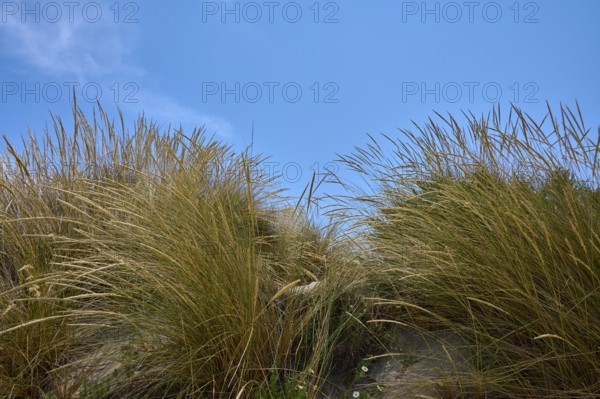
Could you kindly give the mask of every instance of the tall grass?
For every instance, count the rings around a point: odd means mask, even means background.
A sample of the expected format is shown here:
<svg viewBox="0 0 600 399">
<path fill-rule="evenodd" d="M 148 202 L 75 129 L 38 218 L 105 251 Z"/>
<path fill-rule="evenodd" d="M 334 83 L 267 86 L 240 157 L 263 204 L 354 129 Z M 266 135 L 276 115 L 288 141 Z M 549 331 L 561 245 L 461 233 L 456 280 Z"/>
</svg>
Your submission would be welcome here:
<svg viewBox="0 0 600 399">
<path fill-rule="evenodd" d="M 292 208 L 280 195 L 276 183 L 262 172 L 259 158 L 233 152 L 231 148 L 205 137 L 202 131 L 163 133 L 141 117 L 132 133 L 126 131 L 122 117 L 120 133 L 101 107 L 91 121 L 75 106 L 73 131 L 68 133 L 59 117 L 54 119 L 54 135 L 46 131 L 44 136 L 29 135 L 24 141 L 24 151 L 18 152 L 8 140 L 2 166 L 0 209 L 0 306 L 0 397 L 25 398 L 52 395 L 56 397 L 140 398 L 145 397 L 262 397 L 275 395 L 288 380 L 301 379 L 307 395 L 314 396 L 330 371 L 333 351 L 343 351 L 341 338 L 356 331 L 356 322 L 347 311 L 356 298 L 364 272 L 351 261 L 352 244 L 341 239 L 334 226 L 319 230 L 300 207 Z M 307 296 L 294 287 L 319 280 L 319 287 Z"/>
<path fill-rule="evenodd" d="M 142 116 L 129 133 L 121 116 L 117 126 L 100 107 L 89 119 L 75 106 L 73 130 L 66 129 L 61 119 L 53 116 L 53 133 L 27 134 L 21 151 L 5 139 L 0 165 L 0 397 L 13 398 L 313 398 L 323 394 L 323 387 L 332 371 L 350 370 L 381 341 L 395 323 L 408 324 L 429 330 L 450 330 L 469 344 L 471 369 L 458 376 L 462 397 L 536 398 L 549 397 L 600 397 L 600 198 L 598 170 L 600 137 L 585 126 L 580 111 L 563 108 L 538 123 L 518 108 L 512 108 L 505 123 L 498 108 L 485 119 L 466 114 L 466 130 L 451 115 L 386 140 L 386 146 L 375 140 L 342 160 L 371 183 L 375 191 L 343 198 L 331 224 L 323 229 L 311 221 L 312 182 L 306 207 L 284 198 L 276 180 L 263 173 L 261 158 L 238 152 L 201 132 L 162 132 Z M 452 385 L 440 385 L 440 395 L 453 396 Z"/>
<path fill-rule="evenodd" d="M 368 233 L 366 247 L 374 254 L 372 267 L 380 272 L 380 293 L 373 301 L 384 307 L 400 306 L 404 311 L 396 314 L 397 320 L 430 329 L 449 329 L 469 340 L 474 371 L 462 377 L 463 396 L 524 398 L 535 397 L 587 398 L 600 396 L 600 202 L 599 169 L 600 137 L 593 130 L 586 128 L 578 108 L 575 112 L 565 107 L 556 116 L 549 106 L 547 116 L 539 123 L 517 108 L 512 108 L 505 123 L 501 122 L 503 114 L 497 109 L 485 119 L 465 114 L 468 126 L 464 130 L 453 117 L 440 115 L 415 131 L 402 130 L 398 139 L 385 138 L 394 150 L 388 155 L 377 141 L 343 158 L 347 165 L 374 183 L 375 192 L 354 196 L 350 205 L 358 212 L 359 230 Z"/>
</svg>

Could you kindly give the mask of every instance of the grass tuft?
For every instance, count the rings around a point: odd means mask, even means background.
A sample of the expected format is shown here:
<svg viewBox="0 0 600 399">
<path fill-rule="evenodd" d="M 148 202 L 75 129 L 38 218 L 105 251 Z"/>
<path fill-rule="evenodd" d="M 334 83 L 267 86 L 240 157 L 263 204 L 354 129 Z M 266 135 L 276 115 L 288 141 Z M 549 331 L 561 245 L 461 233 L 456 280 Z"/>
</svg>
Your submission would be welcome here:
<svg viewBox="0 0 600 399">
<path fill-rule="evenodd" d="M 452 116 L 436 115 L 440 119 L 417 128 L 418 134 L 404 129 L 398 139 L 387 139 L 394 147 L 393 154 L 385 154 L 379 145 L 370 145 L 343 159 L 347 165 L 376 184 L 374 193 L 354 196 L 360 229 L 368 234 L 365 244 L 373 254 L 373 269 L 384 272 L 378 300 L 389 307 L 400 306 L 396 319 L 431 329 L 450 329 L 470 342 L 475 370 L 471 379 L 484 379 L 486 397 L 596 397 L 600 391 L 600 195 L 598 170 L 599 138 L 586 128 L 579 112 L 562 107 L 558 117 L 550 109 L 541 124 L 514 107 L 503 125 L 499 109 L 481 120 L 465 114 L 468 126 L 464 130 Z"/>
</svg>

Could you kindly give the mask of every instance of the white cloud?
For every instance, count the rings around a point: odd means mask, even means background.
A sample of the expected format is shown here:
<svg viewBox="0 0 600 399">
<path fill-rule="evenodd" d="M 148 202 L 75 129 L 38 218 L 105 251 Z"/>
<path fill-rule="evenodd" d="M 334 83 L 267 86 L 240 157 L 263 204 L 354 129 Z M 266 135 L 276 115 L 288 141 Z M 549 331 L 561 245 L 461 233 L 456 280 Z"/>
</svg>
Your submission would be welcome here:
<svg viewBox="0 0 600 399">
<path fill-rule="evenodd" d="M 224 119 L 208 115 L 181 104 L 167 94 L 144 90 L 143 80 L 151 79 L 150 73 L 135 63 L 131 50 L 136 45 L 136 37 L 142 31 L 138 23 L 131 24 L 115 23 L 111 12 L 106 12 L 106 16 L 94 24 L 80 17 L 70 20 L 65 14 L 58 22 L 34 21 L 22 22 L 20 15 L 1 17 L 7 20 L 0 22 L 0 55 L 17 59 L 20 65 L 25 66 L 28 80 L 34 77 L 60 79 L 82 83 L 97 82 L 103 87 L 109 87 L 114 81 L 127 82 L 135 81 L 140 90 L 136 97 L 140 101 L 136 104 L 123 104 L 124 111 L 136 114 L 143 111 L 147 117 L 154 119 L 166 128 L 170 122 L 172 128 L 179 128 L 180 124 L 188 131 L 196 127 L 205 126 L 208 134 L 215 133 L 229 138 L 233 131 L 232 125 Z M 100 2 L 105 11 L 109 11 L 110 3 Z"/>
<path fill-rule="evenodd" d="M 71 22 L 66 18 L 62 19 L 55 23 L 39 22 L 22 22 L 17 18 L 7 18 L 6 23 L 0 23 L 0 33 L 2 37 L 2 53 L 17 58 L 26 65 L 45 75 L 54 77 L 73 76 L 79 79 L 94 79 L 114 74 L 138 75 L 142 73 L 141 69 L 128 62 L 130 55 L 129 47 L 124 34 L 124 29 L 117 24 L 106 22 L 91 23 L 80 20 L 75 20 Z"/>
<path fill-rule="evenodd" d="M 144 112 L 145 116 L 161 124 L 161 127 L 166 129 L 170 123 L 172 129 L 178 129 L 181 125 L 186 133 L 190 133 L 195 128 L 205 127 L 206 133 L 211 136 L 214 133 L 224 138 L 231 138 L 234 130 L 233 126 L 225 119 L 204 114 L 194 109 L 180 104 L 171 97 L 146 91 L 140 91 L 138 96 L 140 100 L 138 104 L 124 104 L 124 108 L 130 112 Z"/>
</svg>

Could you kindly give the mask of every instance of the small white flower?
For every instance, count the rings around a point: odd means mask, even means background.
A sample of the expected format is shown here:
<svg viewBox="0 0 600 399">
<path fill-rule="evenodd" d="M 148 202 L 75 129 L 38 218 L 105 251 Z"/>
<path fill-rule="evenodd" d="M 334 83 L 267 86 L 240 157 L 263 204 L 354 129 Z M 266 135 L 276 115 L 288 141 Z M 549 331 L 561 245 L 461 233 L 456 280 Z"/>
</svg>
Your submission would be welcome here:
<svg viewBox="0 0 600 399">
<path fill-rule="evenodd" d="M 296 387 L 300 390 L 304 390 L 304 386 L 303 385 L 299 385 Z"/>
<path fill-rule="evenodd" d="M 354 399 L 355 398 L 359 398 L 360 394 L 360 392 L 358 391 L 354 391 L 352 395 Z"/>
<path fill-rule="evenodd" d="M 361 368 L 364 373 L 365 371 L 365 373 L 369 371 L 368 367 L 364 366 L 361 367 Z"/>
</svg>

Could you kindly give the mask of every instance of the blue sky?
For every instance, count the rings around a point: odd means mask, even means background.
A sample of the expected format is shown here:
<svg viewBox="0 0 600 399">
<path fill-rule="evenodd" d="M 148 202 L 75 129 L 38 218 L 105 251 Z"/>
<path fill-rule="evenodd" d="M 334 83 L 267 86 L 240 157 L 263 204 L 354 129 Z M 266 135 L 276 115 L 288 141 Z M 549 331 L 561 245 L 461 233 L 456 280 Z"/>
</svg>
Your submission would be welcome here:
<svg viewBox="0 0 600 399">
<path fill-rule="evenodd" d="M 318 1 L 116 2 L 112 0 L 71 2 L 2 1 L 0 5 L 0 132 L 14 142 L 28 127 L 40 133 L 52 112 L 68 119 L 72 101 L 70 93 L 74 87 L 81 106 L 88 110 L 98 96 L 104 108 L 116 117 L 119 107 L 131 126 L 141 111 L 165 127 L 182 125 L 187 131 L 198 125 L 240 150 L 250 143 L 254 123 L 254 152 L 270 156 L 270 171 L 284 174 L 284 183 L 292 195 L 300 193 L 314 170 L 339 167 L 336 154 L 344 154 L 367 142 L 367 133 L 394 135 L 398 128 L 411 128 L 411 120 L 421 123 L 435 111 L 486 113 L 498 102 L 505 108 L 512 102 L 537 115 L 544 110 L 546 100 L 552 105 L 580 103 L 588 125 L 600 126 L 600 22 L 600 1 L 427 1 Z"/>
</svg>

